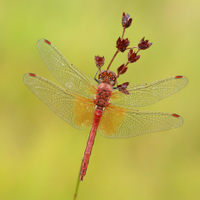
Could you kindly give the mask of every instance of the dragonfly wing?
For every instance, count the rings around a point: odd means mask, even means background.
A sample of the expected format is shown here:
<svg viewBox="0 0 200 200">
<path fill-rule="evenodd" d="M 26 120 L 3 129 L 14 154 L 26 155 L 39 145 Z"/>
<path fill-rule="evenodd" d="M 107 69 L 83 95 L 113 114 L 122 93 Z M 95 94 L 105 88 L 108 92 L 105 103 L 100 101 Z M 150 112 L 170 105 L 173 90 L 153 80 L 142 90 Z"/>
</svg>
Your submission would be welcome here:
<svg viewBox="0 0 200 200">
<path fill-rule="evenodd" d="M 157 132 L 166 130 L 174 128 L 176 128 L 182 125 L 183 121 L 183 120 L 179 115 L 160 112 L 141 111 L 122 107 L 110 104 L 105 110 L 102 116 L 99 126 L 99 130 L 101 134 L 105 137 L 112 138 L 126 138 L 136 136 L 147 133 Z"/>
<path fill-rule="evenodd" d="M 80 70 L 70 63 L 59 51 L 56 47 L 47 40 L 43 39 L 41 39 L 37 42 L 37 46 L 40 53 L 44 61 L 54 76 L 61 84 L 67 88 L 67 89 L 80 94 L 85 95 L 92 97 L 94 96 L 92 96 L 95 92 L 96 87 L 96 83 L 89 77 Z"/>
<path fill-rule="evenodd" d="M 25 74 L 23 79 L 25 84 L 29 87 L 30 90 L 46 104 L 60 117 L 65 121 L 67 122 L 76 128 L 81 129 L 82 125 L 88 126 L 92 125 L 94 113 L 94 104 L 93 99 L 91 99 L 87 97 L 79 95 L 70 91 L 64 89 L 45 79 L 37 75 L 30 73 L 29 74 Z"/>
<path fill-rule="evenodd" d="M 129 90 L 129 95 L 123 93 L 119 91 L 114 91 L 111 97 L 111 102 L 116 104 L 129 106 L 134 107 L 140 107 L 149 105 L 157 102 L 175 93 L 183 88 L 187 85 L 188 81 L 187 77 L 181 76 L 176 76 L 172 77 L 157 81 L 150 83 L 141 84 L 137 85 L 131 85 L 127 87 L 128 92 Z"/>
</svg>

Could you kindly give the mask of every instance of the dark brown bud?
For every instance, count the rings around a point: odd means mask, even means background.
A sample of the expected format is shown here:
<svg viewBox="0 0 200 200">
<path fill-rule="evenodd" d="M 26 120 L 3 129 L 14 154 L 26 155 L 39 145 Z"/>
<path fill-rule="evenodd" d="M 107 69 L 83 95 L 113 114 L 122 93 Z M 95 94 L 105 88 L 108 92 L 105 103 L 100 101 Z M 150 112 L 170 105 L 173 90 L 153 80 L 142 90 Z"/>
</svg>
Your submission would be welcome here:
<svg viewBox="0 0 200 200">
<path fill-rule="evenodd" d="M 139 43 L 138 45 L 138 49 L 143 50 L 147 49 L 148 48 L 152 45 L 152 43 L 148 43 L 149 41 L 148 40 L 144 40 L 145 37 L 143 37 Z"/>
<path fill-rule="evenodd" d="M 118 75 L 118 76 L 124 74 L 127 70 L 129 68 L 125 66 L 125 64 L 123 64 L 117 69 Z"/>
<path fill-rule="evenodd" d="M 131 19 L 129 14 L 127 14 L 123 13 L 122 18 L 122 26 L 125 28 L 127 28 L 131 25 L 132 21 L 132 17 Z"/>
<path fill-rule="evenodd" d="M 119 37 L 116 44 L 117 44 L 116 48 L 117 48 L 122 52 L 124 52 L 129 45 L 130 42 L 129 42 L 128 38 L 121 40 L 121 38 Z"/>
<path fill-rule="evenodd" d="M 122 84 L 117 86 L 118 90 L 122 92 L 122 93 L 129 94 L 128 90 L 126 89 L 129 84 L 129 82 L 126 82 Z"/>
<path fill-rule="evenodd" d="M 104 65 L 105 61 L 104 57 L 96 56 L 95 57 L 95 63 L 98 68 L 100 68 Z"/>
<path fill-rule="evenodd" d="M 128 61 L 131 63 L 136 62 L 140 57 L 140 55 L 137 55 L 134 51 L 133 53 L 133 49 L 130 49 L 128 53 Z"/>
</svg>

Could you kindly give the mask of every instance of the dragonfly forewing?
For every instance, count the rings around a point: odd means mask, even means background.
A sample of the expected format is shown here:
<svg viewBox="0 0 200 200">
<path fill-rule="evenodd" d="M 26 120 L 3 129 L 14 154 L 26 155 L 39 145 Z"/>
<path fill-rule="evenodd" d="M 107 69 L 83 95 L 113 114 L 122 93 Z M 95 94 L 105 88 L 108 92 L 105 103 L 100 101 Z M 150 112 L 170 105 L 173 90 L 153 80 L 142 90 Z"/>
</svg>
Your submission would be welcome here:
<svg viewBox="0 0 200 200">
<path fill-rule="evenodd" d="M 93 98 L 96 91 L 97 85 L 93 80 L 80 70 L 69 62 L 62 54 L 52 43 L 47 40 L 43 39 L 41 39 L 37 42 L 37 46 L 40 53 L 44 61 L 54 76 L 63 86 L 67 88 L 67 89 L 80 94 L 88 96 Z"/>
</svg>

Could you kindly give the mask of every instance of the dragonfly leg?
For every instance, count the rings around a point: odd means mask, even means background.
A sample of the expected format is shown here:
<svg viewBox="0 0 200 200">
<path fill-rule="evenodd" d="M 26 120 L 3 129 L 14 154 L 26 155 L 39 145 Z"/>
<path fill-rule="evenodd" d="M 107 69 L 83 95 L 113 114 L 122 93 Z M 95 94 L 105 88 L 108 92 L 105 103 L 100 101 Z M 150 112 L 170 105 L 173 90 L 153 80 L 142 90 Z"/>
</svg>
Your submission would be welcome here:
<svg viewBox="0 0 200 200">
<path fill-rule="evenodd" d="M 117 87 L 113 87 L 113 89 L 119 89 Z M 117 79 L 116 81 L 116 85 L 118 85 Z"/>
<path fill-rule="evenodd" d="M 99 73 L 99 68 L 94 77 L 94 79 L 98 84 L 99 82 L 97 78 L 96 78 L 98 71 Z"/>
</svg>

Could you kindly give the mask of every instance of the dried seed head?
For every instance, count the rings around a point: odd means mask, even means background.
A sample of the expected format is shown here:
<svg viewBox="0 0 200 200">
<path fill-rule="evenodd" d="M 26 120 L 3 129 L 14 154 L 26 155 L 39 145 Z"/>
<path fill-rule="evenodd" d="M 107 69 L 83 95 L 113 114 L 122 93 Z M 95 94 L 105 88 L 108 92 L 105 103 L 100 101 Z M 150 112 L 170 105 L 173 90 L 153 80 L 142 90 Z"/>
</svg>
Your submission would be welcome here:
<svg viewBox="0 0 200 200">
<path fill-rule="evenodd" d="M 126 82 L 122 84 L 117 86 L 118 90 L 122 92 L 122 93 L 129 94 L 128 90 L 126 89 L 129 84 L 129 82 Z"/>
<path fill-rule="evenodd" d="M 143 37 L 140 42 L 139 41 L 138 47 L 140 50 L 144 50 L 148 48 L 152 45 L 152 43 L 148 43 L 148 40 L 144 40 L 145 37 Z"/>
<path fill-rule="evenodd" d="M 95 63 L 98 68 L 100 68 L 104 65 L 105 61 L 104 55 L 103 57 L 97 56 L 95 56 Z"/>
<path fill-rule="evenodd" d="M 125 28 L 127 28 L 131 25 L 132 21 L 132 17 L 131 19 L 129 14 L 125 14 L 125 11 L 122 16 L 122 26 Z"/>
<path fill-rule="evenodd" d="M 140 55 L 137 55 L 134 51 L 133 53 L 133 49 L 130 49 L 128 53 L 128 61 L 131 63 L 136 62 L 140 57 Z"/>
<path fill-rule="evenodd" d="M 118 76 L 124 74 L 127 70 L 129 68 L 124 65 L 126 64 L 122 64 L 117 70 L 118 74 L 117 73 L 117 78 Z"/>
<path fill-rule="evenodd" d="M 122 52 L 124 52 L 129 45 L 130 42 L 129 42 L 128 38 L 121 40 L 121 38 L 119 37 L 116 43 L 117 44 L 116 49 L 117 47 L 119 51 L 120 50 Z"/>
</svg>

